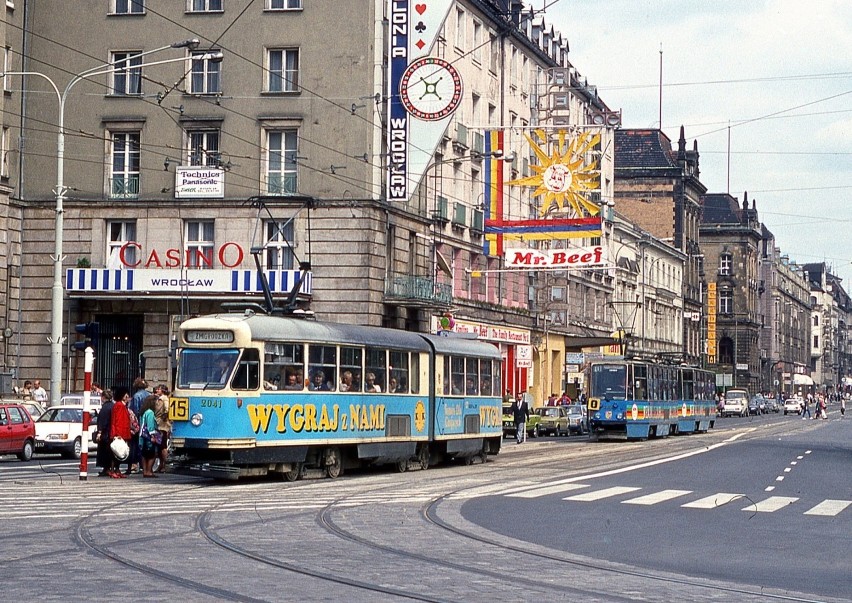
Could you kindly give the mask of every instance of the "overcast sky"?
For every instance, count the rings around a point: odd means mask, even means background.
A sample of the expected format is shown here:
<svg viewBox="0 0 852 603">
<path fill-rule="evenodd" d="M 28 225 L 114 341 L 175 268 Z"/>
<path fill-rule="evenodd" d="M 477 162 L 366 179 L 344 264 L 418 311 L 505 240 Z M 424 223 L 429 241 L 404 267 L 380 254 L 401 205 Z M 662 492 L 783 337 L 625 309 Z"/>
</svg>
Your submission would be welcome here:
<svg viewBox="0 0 852 603">
<path fill-rule="evenodd" d="M 623 128 L 659 127 L 660 51 L 662 47 L 662 128 L 675 145 L 683 124 L 689 149 L 698 140 L 701 179 L 710 192 L 729 192 L 742 203 L 744 191 L 756 202 L 760 218 L 775 235 L 778 246 L 798 263 L 827 261 L 842 280 L 847 293 L 852 293 L 852 39 L 852 0 L 555 0 L 533 0 L 526 5 L 538 9 L 548 4 L 544 19 L 568 38 L 572 63 L 612 109 L 623 109 Z M 730 175 L 728 169 L 729 125 L 730 129 Z"/>
</svg>

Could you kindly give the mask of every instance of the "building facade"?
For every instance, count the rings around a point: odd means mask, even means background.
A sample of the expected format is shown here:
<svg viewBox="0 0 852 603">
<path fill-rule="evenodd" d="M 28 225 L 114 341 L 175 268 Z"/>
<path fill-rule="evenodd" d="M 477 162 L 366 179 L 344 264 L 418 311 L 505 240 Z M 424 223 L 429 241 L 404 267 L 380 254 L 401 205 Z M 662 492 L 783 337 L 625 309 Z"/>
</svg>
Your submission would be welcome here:
<svg viewBox="0 0 852 603">
<path fill-rule="evenodd" d="M 696 142 L 691 150 L 687 150 L 683 127 L 675 150 L 671 141 L 660 129 L 624 129 L 616 131 L 615 146 L 615 192 L 618 209 L 625 217 L 656 237 L 686 255 L 686 261 L 681 282 L 684 314 L 690 319 L 682 321 L 683 333 L 682 361 L 696 365 L 703 360 L 702 322 L 701 318 L 703 310 L 700 268 L 702 251 L 699 245 L 700 198 L 707 190 L 700 180 L 699 155 Z"/>
</svg>

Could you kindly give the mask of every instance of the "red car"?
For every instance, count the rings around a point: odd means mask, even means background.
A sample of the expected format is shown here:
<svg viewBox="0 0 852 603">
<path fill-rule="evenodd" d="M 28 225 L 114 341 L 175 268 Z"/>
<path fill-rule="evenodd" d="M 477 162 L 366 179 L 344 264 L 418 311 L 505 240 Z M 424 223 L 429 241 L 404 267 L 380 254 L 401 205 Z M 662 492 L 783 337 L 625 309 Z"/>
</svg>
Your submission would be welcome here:
<svg viewBox="0 0 852 603">
<path fill-rule="evenodd" d="M 0 401 L 0 454 L 16 454 L 21 461 L 29 461 L 32 457 L 34 451 L 35 429 L 34 422 L 26 409 L 19 403 Z"/>
</svg>

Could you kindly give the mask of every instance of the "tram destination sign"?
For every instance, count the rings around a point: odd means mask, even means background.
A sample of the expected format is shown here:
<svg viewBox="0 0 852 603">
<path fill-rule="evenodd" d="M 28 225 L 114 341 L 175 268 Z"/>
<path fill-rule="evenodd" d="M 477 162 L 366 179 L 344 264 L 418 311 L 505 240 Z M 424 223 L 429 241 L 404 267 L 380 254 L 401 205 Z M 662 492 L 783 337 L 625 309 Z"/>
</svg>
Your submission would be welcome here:
<svg viewBox="0 0 852 603">
<path fill-rule="evenodd" d="M 234 340 L 234 333 L 230 331 L 194 330 L 190 330 L 185 332 L 185 339 L 187 343 L 232 343 Z"/>
</svg>

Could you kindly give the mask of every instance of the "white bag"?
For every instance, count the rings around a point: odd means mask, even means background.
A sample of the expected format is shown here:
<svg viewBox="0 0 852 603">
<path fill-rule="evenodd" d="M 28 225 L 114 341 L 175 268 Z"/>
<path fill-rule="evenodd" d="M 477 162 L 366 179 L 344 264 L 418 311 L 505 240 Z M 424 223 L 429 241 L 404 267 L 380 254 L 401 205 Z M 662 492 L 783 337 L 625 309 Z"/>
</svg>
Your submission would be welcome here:
<svg viewBox="0 0 852 603">
<path fill-rule="evenodd" d="M 110 448 L 114 456 L 119 462 L 124 461 L 129 457 L 130 451 L 129 446 L 123 438 L 117 436 L 111 441 Z"/>
</svg>

